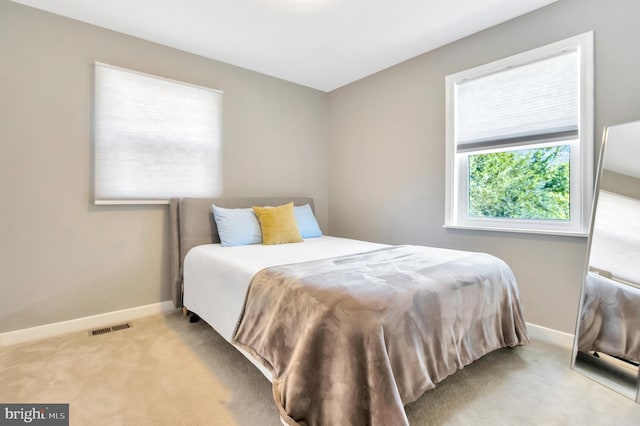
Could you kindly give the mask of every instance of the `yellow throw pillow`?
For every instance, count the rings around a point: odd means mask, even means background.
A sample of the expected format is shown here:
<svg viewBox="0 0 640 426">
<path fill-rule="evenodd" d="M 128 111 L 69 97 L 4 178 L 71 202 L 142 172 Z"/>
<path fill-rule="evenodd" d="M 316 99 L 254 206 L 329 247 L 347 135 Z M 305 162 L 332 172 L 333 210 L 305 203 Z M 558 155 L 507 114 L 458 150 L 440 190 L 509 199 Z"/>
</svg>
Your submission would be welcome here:
<svg viewBox="0 0 640 426">
<path fill-rule="evenodd" d="M 295 215 L 293 202 L 277 207 L 252 207 L 259 221 L 262 233 L 263 244 L 268 245 L 289 243 L 300 242 L 304 242 L 299 231 Z"/>
</svg>

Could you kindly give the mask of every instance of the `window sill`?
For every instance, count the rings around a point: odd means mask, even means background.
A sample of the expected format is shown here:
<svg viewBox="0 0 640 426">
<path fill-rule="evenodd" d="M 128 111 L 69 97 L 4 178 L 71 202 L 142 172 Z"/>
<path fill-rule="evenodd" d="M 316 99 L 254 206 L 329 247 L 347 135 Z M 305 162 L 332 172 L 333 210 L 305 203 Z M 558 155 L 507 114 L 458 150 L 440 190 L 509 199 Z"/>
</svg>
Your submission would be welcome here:
<svg viewBox="0 0 640 426">
<path fill-rule="evenodd" d="M 165 205 L 170 204 L 170 200 L 155 200 L 157 199 L 151 200 L 137 200 L 133 199 L 127 200 L 128 199 L 120 200 L 111 199 L 109 200 L 94 200 L 94 205 Z"/>
<path fill-rule="evenodd" d="M 478 231 L 507 232 L 505 233 L 521 233 L 545 235 L 556 236 L 564 236 L 571 237 L 588 238 L 590 233 L 586 232 L 559 231 L 549 230 L 540 230 L 521 228 L 511 228 L 489 227 L 478 226 L 462 225 L 444 224 L 442 228 L 449 229 L 454 229 Z"/>
</svg>

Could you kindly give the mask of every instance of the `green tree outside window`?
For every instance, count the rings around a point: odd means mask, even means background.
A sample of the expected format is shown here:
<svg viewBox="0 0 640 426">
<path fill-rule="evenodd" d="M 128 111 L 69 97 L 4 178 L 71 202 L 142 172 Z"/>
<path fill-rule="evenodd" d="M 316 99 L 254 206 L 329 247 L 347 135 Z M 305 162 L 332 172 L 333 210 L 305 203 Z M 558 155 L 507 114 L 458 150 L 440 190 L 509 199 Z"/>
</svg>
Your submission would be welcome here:
<svg viewBox="0 0 640 426">
<path fill-rule="evenodd" d="M 569 169 L 569 145 L 552 147 L 474 155 L 469 156 L 469 217 L 484 217 L 550 220 L 570 220 Z"/>
</svg>

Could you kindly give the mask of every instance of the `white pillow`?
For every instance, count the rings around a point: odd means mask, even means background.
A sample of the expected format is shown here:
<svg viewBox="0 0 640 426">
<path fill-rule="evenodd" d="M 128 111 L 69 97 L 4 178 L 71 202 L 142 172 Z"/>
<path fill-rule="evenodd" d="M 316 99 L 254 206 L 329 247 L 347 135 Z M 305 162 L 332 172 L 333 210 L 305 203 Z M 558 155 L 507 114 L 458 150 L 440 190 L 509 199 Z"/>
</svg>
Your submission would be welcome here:
<svg viewBox="0 0 640 426">
<path fill-rule="evenodd" d="M 262 243 L 262 235 L 259 222 L 252 208 L 224 208 L 212 205 L 213 212 L 222 246 L 228 247 Z"/>
</svg>

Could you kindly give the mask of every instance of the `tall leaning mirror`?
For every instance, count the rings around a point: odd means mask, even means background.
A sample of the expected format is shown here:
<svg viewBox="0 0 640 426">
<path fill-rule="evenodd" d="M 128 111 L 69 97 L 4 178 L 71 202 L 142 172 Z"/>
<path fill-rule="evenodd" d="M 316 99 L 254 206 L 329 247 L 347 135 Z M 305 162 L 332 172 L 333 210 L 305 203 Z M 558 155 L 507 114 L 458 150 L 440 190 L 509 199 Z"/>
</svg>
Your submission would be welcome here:
<svg viewBox="0 0 640 426">
<path fill-rule="evenodd" d="M 640 403 L 640 379 L 638 366 L 640 359 L 640 121 L 605 127 L 598 169 L 587 264 L 581 295 L 572 361 L 572 368 Z"/>
</svg>

